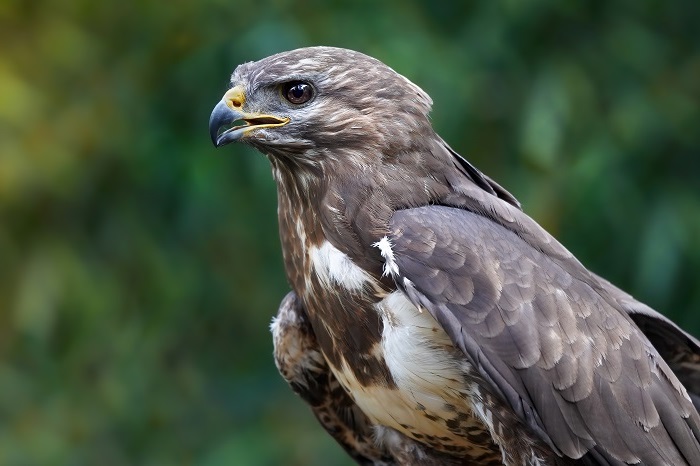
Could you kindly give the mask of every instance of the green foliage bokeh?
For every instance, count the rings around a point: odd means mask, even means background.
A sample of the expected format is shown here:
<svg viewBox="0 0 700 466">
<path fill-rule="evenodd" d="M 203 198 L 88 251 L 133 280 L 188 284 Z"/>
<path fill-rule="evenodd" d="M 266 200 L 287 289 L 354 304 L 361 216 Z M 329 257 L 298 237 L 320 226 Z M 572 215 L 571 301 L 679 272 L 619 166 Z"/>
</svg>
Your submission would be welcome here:
<svg viewBox="0 0 700 466">
<path fill-rule="evenodd" d="M 277 238 L 275 189 L 265 158 L 240 145 L 214 151 L 207 134 L 208 114 L 226 88 L 228 74 L 239 63 L 300 46 L 333 45 L 356 49 L 377 57 L 424 88 L 434 99 L 433 125 L 452 146 L 521 199 L 525 210 L 570 248 L 584 264 L 672 318 L 696 335 L 700 333 L 700 54 L 700 5 L 697 1 L 545 2 L 335 2 L 309 1 L 98 2 L 82 0 L 55 2 L 5 0 L 0 6 L 0 465 L 320 465 L 349 463 L 340 449 L 321 431 L 302 402 L 293 396 L 274 370 L 268 324 L 287 288 Z"/>
</svg>

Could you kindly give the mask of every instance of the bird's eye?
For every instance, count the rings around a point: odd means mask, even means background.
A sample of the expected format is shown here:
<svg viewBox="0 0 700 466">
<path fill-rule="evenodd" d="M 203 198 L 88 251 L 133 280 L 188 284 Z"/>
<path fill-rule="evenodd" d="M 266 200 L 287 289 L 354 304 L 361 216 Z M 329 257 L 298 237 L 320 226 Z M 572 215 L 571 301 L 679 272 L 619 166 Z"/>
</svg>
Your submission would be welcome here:
<svg viewBox="0 0 700 466">
<path fill-rule="evenodd" d="M 283 89 L 283 94 L 287 100 L 293 104 L 302 104 L 309 101 L 313 95 L 313 87 L 307 83 L 298 81 L 294 81 L 284 84 Z"/>
</svg>

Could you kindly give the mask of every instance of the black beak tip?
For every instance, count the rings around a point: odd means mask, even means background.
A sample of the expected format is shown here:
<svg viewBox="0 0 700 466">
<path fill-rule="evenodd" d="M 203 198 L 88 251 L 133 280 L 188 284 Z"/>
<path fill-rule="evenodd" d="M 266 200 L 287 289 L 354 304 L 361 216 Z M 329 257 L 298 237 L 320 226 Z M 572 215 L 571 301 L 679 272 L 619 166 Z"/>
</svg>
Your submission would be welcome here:
<svg viewBox="0 0 700 466">
<path fill-rule="evenodd" d="M 219 146 L 217 139 L 218 141 L 218 128 L 213 128 L 215 127 L 210 126 L 210 137 L 213 145 L 218 148 Z"/>
</svg>

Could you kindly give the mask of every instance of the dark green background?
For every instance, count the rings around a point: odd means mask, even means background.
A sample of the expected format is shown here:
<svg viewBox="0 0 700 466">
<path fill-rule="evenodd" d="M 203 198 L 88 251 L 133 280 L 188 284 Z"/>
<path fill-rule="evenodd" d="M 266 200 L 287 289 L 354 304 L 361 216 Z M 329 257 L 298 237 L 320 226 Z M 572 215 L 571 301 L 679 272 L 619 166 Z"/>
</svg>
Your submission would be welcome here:
<svg viewBox="0 0 700 466">
<path fill-rule="evenodd" d="M 265 158 L 241 145 L 214 151 L 207 134 L 208 113 L 226 89 L 227 77 L 236 64 L 295 47 L 321 44 L 354 48 L 379 58 L 424 88 L 435 99 L 433 122 L 439 133 L 457 150 L 513 192 L 531 214 L 591 268 L 700 335 L 700 1 L 551 2 L 518 0 L 448 3 L 395 1 L 335 4 L 319 1 L 102 2 L 91 0 L 49 3 L 24 0 L 4 0 L 0 7 L 0 465 L 329 465 L 348 461 L 275 373 L 267 325 L 287 289 L 277 237 L 275 188 Z"/>
</svg>

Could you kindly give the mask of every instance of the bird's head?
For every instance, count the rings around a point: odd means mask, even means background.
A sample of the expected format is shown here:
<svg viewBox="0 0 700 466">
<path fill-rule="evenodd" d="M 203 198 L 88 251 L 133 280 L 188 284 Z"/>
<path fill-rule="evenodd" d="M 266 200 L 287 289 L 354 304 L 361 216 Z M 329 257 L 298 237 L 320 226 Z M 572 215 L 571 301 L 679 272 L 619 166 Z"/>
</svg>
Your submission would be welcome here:
<svg viewBox="0 0 700 466">
<path fill-rule="evenodd" d="M 432 102 L 429 96 L 417 86 L 379 61 L 356 51 L 327 47 L 312 47 L 289 51 L 238 66 L 231 76 L 230 87 L 211 114 L 209 126 L 212 142 L 218 147 L 237 141 L 245 142 L 274 157 L 291 158 L 303 162 L 318 163 L 325 159 L 343 157 L 344 151 L 355 151 L 357 156 L 379 159 L 410 150 L 418 134 L 432 131 L 428 116 Z"/>
</svg>

